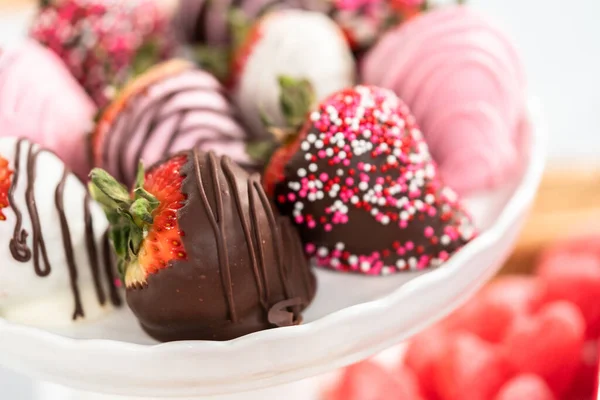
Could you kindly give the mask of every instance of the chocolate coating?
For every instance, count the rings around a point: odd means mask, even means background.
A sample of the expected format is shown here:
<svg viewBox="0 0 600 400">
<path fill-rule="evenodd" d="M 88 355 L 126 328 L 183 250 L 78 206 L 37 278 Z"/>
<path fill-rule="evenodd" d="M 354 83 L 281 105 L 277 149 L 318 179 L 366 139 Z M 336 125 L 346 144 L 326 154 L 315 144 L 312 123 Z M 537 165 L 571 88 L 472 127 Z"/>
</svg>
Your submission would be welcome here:
<svg viewBox="0 0 600 400">
<path fill-rule="evenodd" d="M 316 290 L 316 280 L 303 253 L 299 238 L 287 217 L 282 217 L 273 209 L 260 184 L 257 176 L 250 176 L 228 158 L 196 150 L 185 152 L 188 158 L 181 171 L 183 177 L 182 191 L 187 197 L 186 203 L 178 212 L 179 227 L 184 234 L 182 238 L 188 259 L 172 261 L 167 268 L 147 277 L 147 286 L 127 290 L 127 301 L 145 330 L 153 337 L 161 341 L 188 340 L 228 340 L 260 330 L 301 323 L 300 312 L 311 302 Z"/>
<path fill-rule="evenodd" d="M 275 201 L 283 215 L 293 216 L 305 245 L 306 253 L 317 260 L 318 265 L 346 272 L 359 272 L 372 275 L 383 275 L 405 270 L 418 270 L 439 265 L 471 239 L 475 232 L 472 222 L 455 193 L 440 180 L 422 135 L 407 107 L 390 91 L 374 87 L 358 86 L 329 96 L 311 115 L 311 120 L 301 135 L 295 152 L 285 166 L 282 179 L 275 187 Z"/>
</svg>

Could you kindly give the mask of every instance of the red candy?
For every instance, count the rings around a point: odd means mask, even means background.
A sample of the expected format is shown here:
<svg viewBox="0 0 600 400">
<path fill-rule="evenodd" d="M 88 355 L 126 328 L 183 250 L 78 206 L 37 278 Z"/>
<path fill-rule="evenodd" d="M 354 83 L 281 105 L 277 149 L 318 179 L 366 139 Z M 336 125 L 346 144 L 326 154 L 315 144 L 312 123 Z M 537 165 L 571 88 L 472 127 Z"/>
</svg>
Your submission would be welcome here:
<svg viewBox="0 0 600 400">
<path fill-rule="evenodd" d="M 587 325 L 587 337 L 598 338 L 600 333 L 600 257 L 588 249 L 588 253 L 554 253 L 543 258 L 538 269 L 538 273 L 547 286 L 547 301 L 564 300 L 572 302 L 580 309 Z"/>
<path fill-rule="evenodd" d="M 525 374 L 516 377 L 511 380 L 505 385 L 504 385 L 494 400 L 556 400 L 554 395 L 544 380 L 536 375 Z"/>
<path fill-rule="evenodd" d="M 517 318 L 528 315 L 541 307 L 544 295 L 543 287 L 540 282 L 532 277 L 520 277 L 516 276 L 497 279 L 482 290 L 468 303 L 453 314 L 444 322 L 449 329 L 459 329 L 473 333 L 485 340 L 496 343 L 501 341 L 506 331 Z"/>
<path fill-rule="evenodd" d="M 576 372 L 584 340 L 585 324 L 580 312 L 575 306 L 567 302 L 556 302 L 545 306 L 535 317 L 520 320 L 512 326 L 506 334 L 503 345 L 504 354 L 516 370 L 522 373 L 534 373 L 545 379 L 555 393 L 563 393 L 570 385 Z"/>
<path fill-rule="evenodd" d="M 414 371 L 414 377 L 402 386 L 413 388 L 414 382 L 418 382 L 424 400 L 594 400 L 598 384 L 600 320 L 600 237 L 589 237 L 584 239 L 571 240 L 545 253 L 538 266 L 538 276 L 524 276 L 502 277 L 492 282 L 478 293 L 464 306 L 439 323 L 414 337 L 408 344 L 398 377 L 412 376 L 406 369 Z M 392 386 L 380 377 L 385 384 L 385 397 L 337 397 L 329 400 L 354 399 L 413 399 L 399 391 L 393 396 L 388 398 Z M 378 385 L 378 379 L 370 379 L 371 384 L 361 378 L 372 393 L 376 393 L 372 385 Z M 358 391 L 355 377 L 352 390 Z"/>
<path fill-rule="evenodd" d="M 587 341 L 584 345 L 582 350 L 578 368 L 570 388 L 563 398 L 569 400 L 582 400 L 593 399 L 597 384 L 598 366 L 598 354 L 599 350 L 597 341 Z"/>
<path fill-rule="evenodd" d="M 494 346 L 469 333 L 462 333 L 456 335 L 453 341 L 449 344 L 441 358 L 436 365 L 434 375 L 441 400 L 487 400 L 492 399 L 505 382 L 510 378 L 511 371 L 508 365 Z"/>
<path fill-rule="evenodd" d="M 408 369 L 404 369 L 396 374 L 393 374 L 379 365 L 371 361 L 365 361 L 347 368 L 337 385 L 326 395 L 326 400 L 425 400 L 420 394 L 415 375 Z"/>
<path fill-rule="evenodd" d="M 419 382 L 414 372 L 409 368 L 404 366 L 400 366 L 395 375 L 402 389 L 395 394 L 397 395 L 396 399 L 418 400 L 422 399 L 425 400 L 430 398 L 424 396 L 420 387 Z"/>
<path fill-rule="evenodd" d="M 449 340 L 449 335 L 442 329 L 438 327 L 434 327 L 427 330 L 416 336 L 408 345 L 404 361 L 405 365 L 413 370 L 419 382 L 423 393 L 427 399 L 438 399 L 438 394 L 434 376 L 435 366 L 442 359 Z"/>
</svg>

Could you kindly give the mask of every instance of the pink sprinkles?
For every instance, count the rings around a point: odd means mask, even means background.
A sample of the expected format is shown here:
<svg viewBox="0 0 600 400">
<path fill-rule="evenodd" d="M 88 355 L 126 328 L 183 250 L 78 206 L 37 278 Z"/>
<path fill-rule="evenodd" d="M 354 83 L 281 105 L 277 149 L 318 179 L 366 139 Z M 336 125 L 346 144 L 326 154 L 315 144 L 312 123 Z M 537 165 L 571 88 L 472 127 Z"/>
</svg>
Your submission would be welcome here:
<svg viewBox="0 0 600 400">
<path fill-rule="evenodd" d="M 162 13 L 153 0 L 71 0 L 63 2 L 57 2 L 41 8 L 33 23 L 30 36 L 56 53 L 66 64 L 75 78 L 79 81 L 100 108 L 106 106 L 114 96 L 116 92 L 133 74 L 133 65 L 140 52 L 152 53 L 158 60 L 167 58 L 171 55 L 174 42 L 170 34 L 167 16 Z"/>
<path fill-rule="evenodd" d="M 399 230 L 411 229 L 411 240 L 404 242 L 394 241 L 389 248 L 375 249 L 368 254 L 356 254 L 341 241 L 332 246 L 324 246 L 309 242 L 304 244 L 306 253 L 315 259 L 319 266 L 374 275 L 383 275 L 406 270 L 418 270 L 438 266 L 449 258 L 452 253 L 474 237 L 475 233 L 470 218 L 461 207 L 456 194 L 441 183 L 424 139 L 407 107 L 391 91 L 367 86 L 359 86 L 334 94 L 320 105 L 319 109 L 310 115 L 312 126 L 304 135 L 298 151 L 302 153 L 302 166 L 286 177 L 286 183 L 279 188 L 276 202 L 291 207 L 294 221 L 304 229 L 325 231 L 335 243 L 336 229 L 346 229 L 352 222 L 348 211 L 368 213 L 381 226 L 397 226 Z M 433 248 L 437 249 L 435 254 L 427 253 Z M 317 210 L 319 218 L 310 211 Z M 425 221 L 434 221 L 428 226 Z"/>
</svg>

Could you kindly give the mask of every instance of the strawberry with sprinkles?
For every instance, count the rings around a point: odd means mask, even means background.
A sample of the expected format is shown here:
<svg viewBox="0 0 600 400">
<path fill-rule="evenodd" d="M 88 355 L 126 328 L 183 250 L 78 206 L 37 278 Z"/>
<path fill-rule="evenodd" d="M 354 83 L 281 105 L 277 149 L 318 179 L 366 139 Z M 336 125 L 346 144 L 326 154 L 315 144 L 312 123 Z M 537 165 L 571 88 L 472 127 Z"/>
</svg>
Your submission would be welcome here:
<svg viewBox="0 0 600 400">
<path fill-rule="evenodd" d="M 319 266 L 346 272 L 356 272 L 371 275 L 384 275 L 407 270 L 421 270 L 440 265 L 476 235 L 471 218 L 463 208 L 456 193 L 439 179 L 436 166 L 414 118 L 405 104 L 389 90 L 367 86 L 357 86 L 334 94 L 318 105 L 297 135 L 274 153 L 264 177 L 265 186 L 272 194 L 282 213 L 292 216 L 301 234 L 306 252 Z"/>
<path fill-rule="evenodd" d="M 121 86 L 134 76 L 143 72 L 156 62 L 169 58 L 178 50 L 169 24 L 170 16 L 168 10 L 155 0 L 48 0 L 42 1 L 30 29 L 30 36 L 57 54 L 64 62 L 70 71 L 92 98 L 98 107 L 103 108 L 108 105 Z"/>
</svg>

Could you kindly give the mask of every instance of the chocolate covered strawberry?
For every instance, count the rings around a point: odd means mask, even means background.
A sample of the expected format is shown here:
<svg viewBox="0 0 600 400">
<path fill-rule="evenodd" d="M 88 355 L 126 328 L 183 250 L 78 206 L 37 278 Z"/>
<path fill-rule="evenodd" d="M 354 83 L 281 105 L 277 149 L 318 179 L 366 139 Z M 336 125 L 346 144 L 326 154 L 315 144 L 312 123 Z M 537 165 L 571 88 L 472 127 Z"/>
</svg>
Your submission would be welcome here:
<svg viewBox="0 0 600 400">
<path fill-rule="evenodd" d="M 189 62 L 177 58 L 157 65 L 130 82 L 103 112 L 91 141 L 95 166 L 105 169 L 119 181 L 129 186 L 134 183 L 139 159 L 150 165 L 173 154 L 195 147 L 203 151 L 211 150 L 218 154 L 226 154 L 239 165 L 252 170 L 258 170 L 260 166 L 254 163 L 246 152 L 247 132 L 237 118 L 237 112 L 225 94 L 224 89 L 214 77 L 205 71 L 196 68 Z"/>
<path fill-rule="evenodd" d="M 115 280 L 116 271 L 106 234 L 108 222 L 99 205 L 92 200 L 81 181 L 69 170 L 57 155 L 24 138 L 12 137 L 1 137 L 0 142 L 0 260 L 0 317 L 14 322 L 44 327 L 66 325 L 83 319 L 94 320 L 122 303 Z"/>
<path fill-rule="evenodd" d="M 115 90 L 125 83 L 131 76 L 144 70 L 159 60 L 166 58 L 172 54 L 175 47 L 169 22 L 170 16 L 167 10 L 158 1 L 152 0 L 52 0 L 43 2 L 34 20 L 30 32 L 31 36 L 55 52 L 66 64 L 75 78 L 80 82 L 99 107 L 104 107 L 115 94 Z"/>
<path fill-rule="evenodd" d="M 337 92 L 326 99 L 311 113 L 296 137 L 287 137 L 285 145 L 275 152 L 265 173 L 264 185 L 273 196 L 281 212 L 292 217 L 299 229 L 307 254 L 316 259 L 318 265 L 342 271 L 359 272 L 374 275 L 439 266 L 473 237 L 475 232 L 471 219 L 462 207 L 456 194 L 440 180 L 423 137 L 407 107 L 390 91 L 376 87 L 359 86 Z"/>
<path fill-rule="evenodd" d="M 284 75 L 308 80 L 314 89 L 317 101 L 334 92 L 354 84 L 355 66 L 352 54 L 339 28 L 326 16 L 320 13 L 297 10 L 284 10 L 271 13 L 259 20 L 250 33 L 234 58 L 233 69 L 231 73 L 231 89 L 235 100 L 245 121 L 256 137 L 265 137 L 264 118 L 277 125 L 284 124 L 284 113 L 279 104 L 280 90 L 278 77 Z"/>
<path fill-rule="evenodd" d="M 300 323 L 300 313 L 311 301 L 315 292 L 315 281 L 303 252 L 300 241 L 289 219 L 278 215 L 273 209 L 257 178 L 249 175 L 229 159 L 196 150 L 180 153 L 153 167 L 145 174 L 140 169 L 135 187 L 131 193 L 104 171 L 96 168 L 91 175 L 93 196 L 103 204 L 111 225 L 111 235 L 127 291 L 128 303 L 146 331 L 156 339 L 165 341 L 191 339 L 225 340 L 263 329 Z"/>
<path fill-rule="evenodd" d="M 352 49 L 358 52 L 368 49 L 385 29 L 395 25 L 398 19 L 392 8 L 392 2 L 387 0 L 231 0 L 211 1 L 207 0 L 181 0 L 179 9 L 173 21 L 175 29 L 182 40 L 187 42 L 204 45 L 208 48 L 227 48 L 235 41 L 236 31 L 236 25 L 232 23 L 231 14 L 237 14 L 252 24 L 268 13 L 281 10 L 292 9 L 318 12 L 331 18 L 343 31 Z M 424 2 L 412 0 L 411 4 Z M 408 0 L 396 0 L 405 3 Z"/>
</svg>

